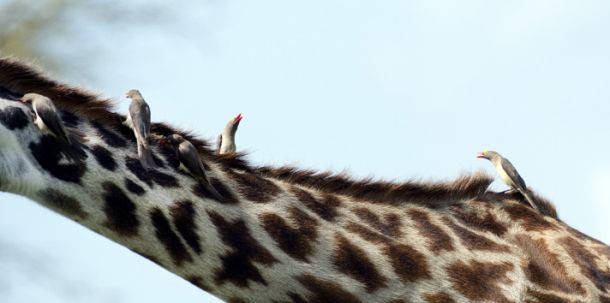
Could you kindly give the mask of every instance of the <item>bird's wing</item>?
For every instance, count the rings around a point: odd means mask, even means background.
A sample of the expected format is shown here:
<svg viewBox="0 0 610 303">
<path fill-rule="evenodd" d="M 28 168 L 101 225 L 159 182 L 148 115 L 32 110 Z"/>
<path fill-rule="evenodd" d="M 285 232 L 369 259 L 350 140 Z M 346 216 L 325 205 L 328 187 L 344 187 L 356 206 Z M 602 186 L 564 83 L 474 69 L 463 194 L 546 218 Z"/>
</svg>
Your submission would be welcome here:
<svg viewBox="0 0 610 303">
<path fill-rule="evenodd" d="M 525 182 L 515 168 L 510 161 L 504 158 L 502 158 L 501 163 L 503 169 L 519 189 L 525 190 L 526 186 Z"/>
<path fill-rule="evenodd" d="M 37 102 L 34 104 L 36 113 L 44 123 L 51 132 L 56 135 L 59 139 L 64 141 L 69 144 L 71 143 L 65 128 L 63 122 L 60 118 L 56 109 L 53 104 L 49 104 L 50 100 L 49 102 Z"/>
<path fill-rule="evenodd" d="M 222 136 L 223 138 L 222 134 L 219 134 L 217 140 L 217 153 L 219 153 L 220 155 L 222 143 Z"/>
<path fill-rule="evenodd" d="M 179 159 L 188 170 L 196 177 L 201 178 L 207 182 L 208 180 L 205 170 L 198 153 L 195 147 L 189 142 L 185 141 L 178 146 Z"/>
<path fill-rule="evenodd" d="M 144 100 L 140 103 L 136 102 L 132 102 L 129 108 L 129 111 L 134 131 L 139 133 L 140 137 L 142 137 L 147 143 L 150 133 L 150 117 L 151 119 L 150 109 L 148 105 Z"/>
</svg>

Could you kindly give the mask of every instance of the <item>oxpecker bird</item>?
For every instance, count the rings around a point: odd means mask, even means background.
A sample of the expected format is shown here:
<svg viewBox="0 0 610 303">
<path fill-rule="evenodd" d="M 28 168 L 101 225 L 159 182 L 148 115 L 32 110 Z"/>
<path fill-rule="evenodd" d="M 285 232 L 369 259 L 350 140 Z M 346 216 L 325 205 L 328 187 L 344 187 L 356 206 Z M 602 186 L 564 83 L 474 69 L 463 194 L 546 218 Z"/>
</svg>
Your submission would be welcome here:
<svg viewBox="0 0 610 303">
<path fill-rule="evenodd" d="M 204 188 L 208 192 L 217 200 L 222 201 L 222 197 L 212 185 L 208 177 L 204 166 L 197 150 L 193 144 L 178 134 L 174 134 L 166 137 L 161 141 L 162 145 L 169 141 L 175 150 L 176 155 L 180 163 L 180 168 L 193 176 Z"/>
<path fill-rule="evenodd" d="M 58 140 L 63 153 L 69 158 L 74 161 L 79 161 L 85 158 L 86 156 L 82 149 L 82 141 L 84 141 L 84 136 L 81 131 L 76 130 L 70 131 L 65 127 L 57 109 L 50 98 L 36 93 L 27 93 L 20 100 L 26 104 L 30 105 L 35 115 L 34 122 L 39 129 L 43 132 L 53 136 Z"/>
<path fill-rule="evenodd" d="M 222 133 L 218 137 L 217 146 L 218 154 L 235 153 L 236 149 L 235 139 L 235 135 L 241 120 L 243 119 L 243 115 L 239 114 L 237 116 L 229 120 Z"/>
<path fill-rule="evenodd" d="M 515 190 L 521 193 L 532 207 L 538 211 L 541 211 L 534 202 L 527 190 L 526 183 L 509 160 L 503 157 L 498 153 L 494 151 L 483 151 L 478 154 L 477 158 L 483 158 L 489 160 L 494 166 L 503 181 L 513 190 Z"/>
<path fill-rule="evenodd" d="M 140 162 L 147 171 L 155 166 L 149 146 L 151 116 L 150 109 L 148 105 L 138 90 L 132 89 L 126 93 L 126 97 L 132 100 L 129 108 L 129 112 L 125 121 L 124 124 L 130 127 L 133 131 L 136 138 L 138 155 Z"/>
</svg>

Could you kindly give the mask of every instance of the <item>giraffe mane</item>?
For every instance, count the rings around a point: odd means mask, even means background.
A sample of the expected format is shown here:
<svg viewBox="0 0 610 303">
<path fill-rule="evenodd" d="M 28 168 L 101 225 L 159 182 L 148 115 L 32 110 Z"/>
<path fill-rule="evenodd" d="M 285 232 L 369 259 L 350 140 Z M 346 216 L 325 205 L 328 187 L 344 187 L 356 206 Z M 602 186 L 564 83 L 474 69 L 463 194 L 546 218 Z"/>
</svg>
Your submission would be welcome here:
<svg viewBox="0 0 610 303">
<path fill-rule="evenodd" d="M 331 172 L 320 172 L 289 167 L 252 166 L 245 158 L 243 153 L 219 155 L 212 150 L 209 142 L 196 136 L 192 132 L 178 129 L 164 123 L 151 123 L 151 133 L 163 136 L 177 133 L 193 143 L 203 157 L 221 165 L 222 169 L 232 169 L 239 170 L 281 180 L 296 185 L 313 188 L 320 191 L 349 196 L 358 199 L 381 203 L 397 204 L 412 201 L 435 209 L 449 203 L 453 203 L 473 198 L 513 199 L 525 202 L 521 196 L 489 192 L 489 187 L 494 179 L 484 172 L 463 175 L 451 181 L 440 182 L 436 181 L 405 181 L 400 183 L 381 180 L 367 179 L 357 180 L 345 174 L 338 174 Z M 44 75 L 34 67 L 10 58 L 0 58 L 0 97 L 15 100 L 24 94 L 32 92 L 48 96 L 54 101 L 57 107 L 65 111 L 86 116 L 90 120 L 101 123 L 114 129 L 131 140 L 135 140 L 132 133 L 123 123 L 126 117 L 113 111 L 114 103 L 110 100 L 88 91 L 57 82 Z M 543 214 L 557 218 L 556 209 L 551 202 L 534 193 L 534 197 L 543 207 Z"/>
<path fill-rule="evenodd" d="M 399 204 L 405 201 L 415 201 L 433 206 L 441 201 L 454 201 L 473 198 L 477 197 L 485 193 L 494 179 L 482 171 L 472 174 L 463 175 L 452 181 L 444 182 L 407 181 L 400 183 L 368 178 L 361 180 L 356 180 L 345 174 L 337 174 L 330 172 L 321 172 L 302 170 L 292 167 L 260 167 L 257 171 L 264 175 L 297 184 L 352 197 L 358 199 L 376 202 L 395 204 Z"/>
</svg>

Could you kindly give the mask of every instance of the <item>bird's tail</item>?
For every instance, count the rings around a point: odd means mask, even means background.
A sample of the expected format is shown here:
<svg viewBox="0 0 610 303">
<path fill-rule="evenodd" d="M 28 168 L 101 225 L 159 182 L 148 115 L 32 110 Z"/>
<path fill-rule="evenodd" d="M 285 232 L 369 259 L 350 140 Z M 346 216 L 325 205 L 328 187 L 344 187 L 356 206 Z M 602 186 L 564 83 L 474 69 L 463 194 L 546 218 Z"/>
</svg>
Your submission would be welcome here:
<svg viewBox="0 0 610 303">
<path fill-rule="evenodd" d="M 75 141 L 74 140 L 71 144 L 65 143 L 61 144 L 61 148 L 60 146 L 62 152 L 65 156 L 67 158 L 72 162 L 76 162 L 77 163 L 81 162 L 87 158 L 87 153 L 83 150 L 86 148 L 82 143 Z"/>
<path fill-rule="evenodd" d="M 82 145 L 88 141 L 86 133 L 83 132 L 75 128 L 67 127 L 66 128 L 66 129 L 70 142 L 76 142 Z"/>
<path fill-rule="evenodd" d="M 532 208 L 541 213 L 541 211 L 540 209 L 531 195 L 527 190 L 528 189 L 523 190 L 519 189 L 519 191 L 524 197 L 531 206 Z"/>
<path fill-rule="evenodd" d="M 155 167 L 156 165 L 152 156 L 152 152 L 148 146 L 148 144 L 144 144 L 138 143 L 137 147 L 138 149 L 138 154 L 140 162 L 144 169 L 149 170 Z"/>
<path fill-rule="evenodd" d="M 205 192 L 206 193 L 210 195 L 212 199 L 222 202 L 226 200 L 225 199 L 216 189 L 207 178 L 199 178 L 199 182 L 203 188 Z"/>
<path fill-rule="evenodd" d="M 84 143 L 88 141 L 84 132 L 81 131 L 74 128 L 66 128 L 68 139 L 70 143 L 61 143 L 61 149 L 66 158 L 73 162 L 80 162 L 86 159 L 88 154 L 83 150 L 88 149 Z"/>
</svg>

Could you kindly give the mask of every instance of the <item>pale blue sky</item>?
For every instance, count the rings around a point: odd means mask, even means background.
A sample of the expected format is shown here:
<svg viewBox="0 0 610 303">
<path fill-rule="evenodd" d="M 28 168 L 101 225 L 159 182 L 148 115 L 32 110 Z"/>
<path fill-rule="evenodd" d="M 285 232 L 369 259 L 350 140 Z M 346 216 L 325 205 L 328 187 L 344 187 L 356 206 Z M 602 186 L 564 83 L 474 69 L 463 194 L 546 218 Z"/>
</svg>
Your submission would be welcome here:
<svg viewBox="0 0 610 303">
<path fill-rule="evenodd" d="M 474 158 L 480 149 L 495 149 L 511 159 L 531 187 L 554 201 L 563 221 L 609 244 L 610 240 L 610 119 L 610 1 L 328 1 L 209 1 L 205 4 L 170 6 L 164 14 L 180 18 L 142 24 L 103 24 L 78 13 L 71 14 L 67 35 L 55 37 L 51 33 L 42 42 L 51 55 L 75 61 L 57 77 L 84 86 L 121 101 L 126 90 L 138 87 L 151 105 L 153 120 L 169 122 L 213 139 L 229 118 L 242 111 L 245 117 L 237 136 L 238 149 L 250 151 L 249 159 L 256 164 L 295 164 L 304 168 L 346 170 L 358 176 L 374 176 L 387 179 L 444 179 L 483 168 L 493 173 L 489 163 Z M 9 280 L 0 281 L 0 302 L 216 302 L 209 296 L 147 261 L 101 237 L 22 198 L 4 194 L 0 197 L 0 240 L 0 271 L 8 270 Z M 52 260 L 39 279 L 26 279 L 32 270 L 24 256 L 38 260 Z M 127 17 L 137 5 L 131 4 L 124 11 Z M 124 111 L 128 103 L 122 102 L 118 108 Z"/>
</svg>

